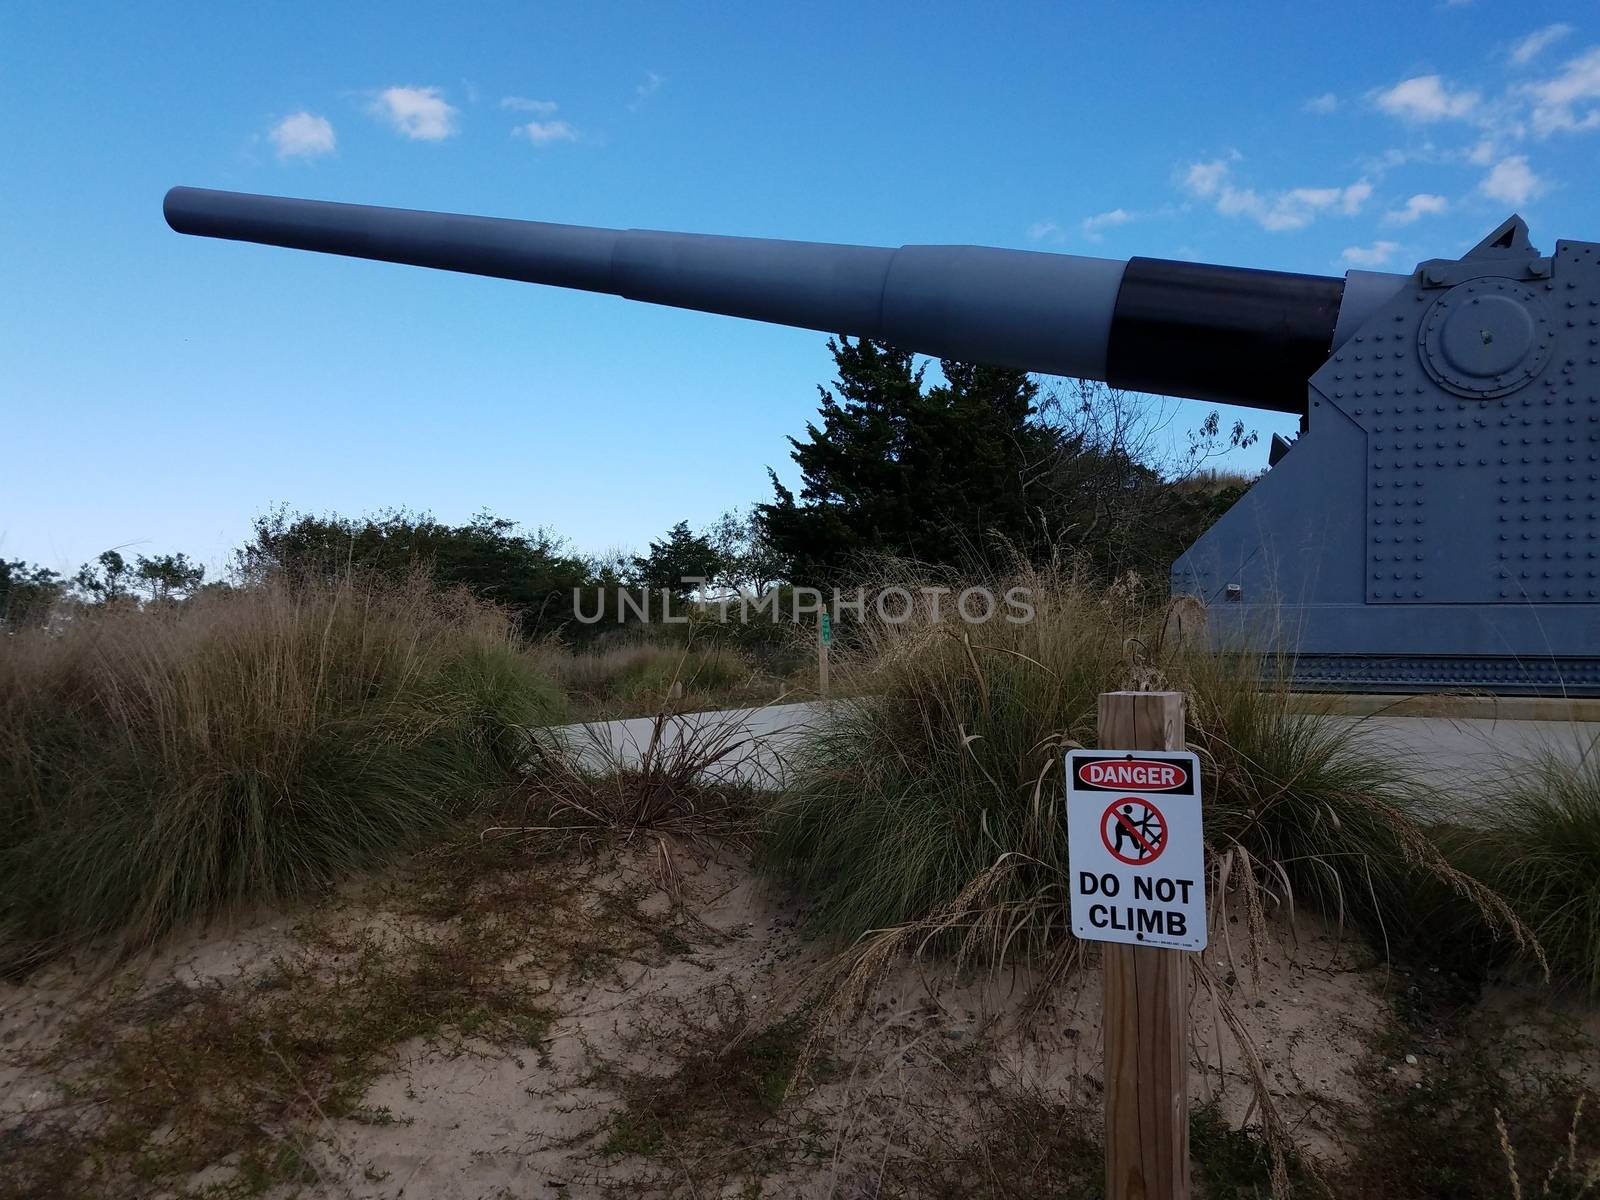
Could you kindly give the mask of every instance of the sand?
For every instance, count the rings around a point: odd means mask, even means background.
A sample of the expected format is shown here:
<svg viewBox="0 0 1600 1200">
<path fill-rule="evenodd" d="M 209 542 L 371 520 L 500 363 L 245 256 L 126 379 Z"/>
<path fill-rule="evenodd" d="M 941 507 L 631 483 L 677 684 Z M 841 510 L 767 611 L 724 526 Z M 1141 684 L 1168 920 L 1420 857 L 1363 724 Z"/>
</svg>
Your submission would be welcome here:
<svg viewBox="0 0 1600 1200">
<path fill-rule="evenodd" d="M 1092 963 L 1041 998 L 1041 979 L 1027 972 L 952 974 L 938 959 L 899 961 L 855 1016 L 830 1023 L 812 1047 L 829 1065 L 794 1085 L 777 1118 L 748 1130 L 739 1150 L 693 1140 L 641 1157 L 606 1148 L 628 1101 L 626 1079 L 669 1076 L 686 1052 L 683 1030 L 756 1029 L 795 1011 L 828 952 L 800 938 L 795 903 L 761 886 L 735 854 L 676 857 L 675 911 L 654 852 L 623 854 L 585 881 L 586 904 L 625 894 L 645 916 L 674 913 L 698 932 L 681 954 L 620 960 L 589 976 L 549 976 L 537 961 L 515 968 L 541 975 L 555 1013 L 539 1046 L 512 1051 L 473 1039 L 417 1040 L 396 1046 L 364 1102 L 389 1120 L 330 1120 L 307 1110 L 317 1181 L 280 1195 L 389 1198 L 580 1197 L 623 1195 L 870 1196 L 901 1156 L 971 1136 L 1007 1096 L 1043 1099 L 1089 1121 L 1102 1099 L 1100 979 Z M 1205 960 L 1219 983 L 1214 997 L 1202 988 L 1192 1004 L 1191 1089 L 1194 1104 L 1213 1101 L 1231 1124 L 1260 1117 L 1242 1047 L 1219 1019 L 1227 1007 L 1247 1030 L 1273 1101 L 1304 1151 L 1334 1164 L 1345 1153 L 1333 1115 L 1364 1104 L 1363 1068 L 1387 1019 L 1386 968 L 1331 927 L 1276 921 L 1255 969 L 1231 960 L 1219 937 Z M 190 932 L 104 979 L 90 960 L 62 962 L 0 992 L 0 1132 L 52 1111 L 58 1080 L 30 1065 L 77 1013 L 111 1010 L 124 1022 L 150 1019 L 183 1002 L 187 989 L 247 988 L 296 944 L 297 913 L 260 912 L 225 927 Z M 385 931 L 396 919 L 352 887 L 335 911 L 343 928 Z M 1528 995 L 1507 989 L 1491 1002 L 1516 1013 Z M 745 1172 L 752 1144 L 771 1146 L 757 1174 Z M 189 1183 L 227 1178 L 226 1161 Z M 1427 1069 L 1401 1059 L 1397 1073 Z"/>
</svg>

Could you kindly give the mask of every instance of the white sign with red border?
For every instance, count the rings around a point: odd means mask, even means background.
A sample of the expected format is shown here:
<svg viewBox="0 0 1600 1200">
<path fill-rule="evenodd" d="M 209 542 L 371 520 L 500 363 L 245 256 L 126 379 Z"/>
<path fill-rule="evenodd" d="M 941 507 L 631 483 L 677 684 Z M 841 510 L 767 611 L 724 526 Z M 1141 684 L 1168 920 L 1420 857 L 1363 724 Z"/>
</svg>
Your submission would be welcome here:
<svg viewBox="0 0 1600 1200">
<path fill-rule="evenodd" d="M 1207 940 L 1200 773 L 1197 757 L 1189 752 L 1080 750 L 1068 751 L 1066 803 L 1072 929 L 1079 938 L 1171 949 L 1202 950 Z"/>
</svg>

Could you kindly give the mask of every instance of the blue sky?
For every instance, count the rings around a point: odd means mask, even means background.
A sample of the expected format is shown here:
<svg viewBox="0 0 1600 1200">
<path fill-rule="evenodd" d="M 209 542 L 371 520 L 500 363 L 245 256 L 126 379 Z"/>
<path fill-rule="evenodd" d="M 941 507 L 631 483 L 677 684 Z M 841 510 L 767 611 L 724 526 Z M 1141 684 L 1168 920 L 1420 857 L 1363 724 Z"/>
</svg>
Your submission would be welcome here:
<svg viewBox="0 0 1600 1200">
<path fill-rule="evenodd" d="M 482 508 L 561 531 L 585 552 L 642 544 L 680 518 L 697 524 L 768 495 L 767 466 L 792 479 L 784 436 L 802 431 L 831 366 L 822 335 L 518 284 L 176 236 L 161 221 L 160 198 L 173 183 L 588 224 L 877 244 L 974 243 L 1121 257 L 1137 254 L 1334 274 L 1356 265 L 1406 271 L 1421 258 L 1458 254 L 1517 208 L 1545 250 L 1559 237 L 1600 240 L 1600 15 L 1593 4 L 984 4 L 59 4 L 14 0 L 0 8 L 0 437 L 0 554 L 68 570 L 110 545 L 145 553 L 185 550 L 215 565 L 269 505 L 351 513 L 402 504 L 457 521 Z M 1184 403 L 1174 424 L 1193 427 L 1208 410 Z M 1264 434 L 1293 420 L 1245 413 Z"/>
</svg>

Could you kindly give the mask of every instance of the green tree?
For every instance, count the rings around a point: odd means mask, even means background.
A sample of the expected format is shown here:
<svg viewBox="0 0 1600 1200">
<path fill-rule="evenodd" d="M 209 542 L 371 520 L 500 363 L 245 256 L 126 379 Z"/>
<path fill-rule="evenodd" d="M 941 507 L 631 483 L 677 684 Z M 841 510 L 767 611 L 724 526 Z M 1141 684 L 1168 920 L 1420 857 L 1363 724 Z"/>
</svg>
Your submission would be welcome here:
<svg viewBox="0 0 1600 1200">
<path fill-rule="evenodd" d="M 667 589 L 680 597 L 686 597 L 721 580 L 729 564 L 707 535 L 692 533 L 687 521 L 680 521 L 671 528 L 664 539 L 651 542 L 647 556 L 633 558 L 634 582 L 647 587 Z"/>
<path fill-rule="evenodd" d="M 525 634 L 538 635 L 571 628 L 574 591 L 591 582 L 588 564 L 568 551 L 560 539 L 544 529 L 525 529 L 516 522 L 484 512 L 462 526 L 438 522 L 429 515 L 393 510 L 362 518 L 298 514 L 281 507 L 256 519 L 252 541 L 236 553 L 236 567 L 245 576 L 282 571 L 334 574 L 354 568 L 396 577 L 420 569 L 441 584 L 462 586 L 472 593 L 514 611 Z"/>
<path fill-rule="evenodd" d="M 66 584 L 55 571 L 18 560 L 0 560 L 0 629 L 17 629 L 44 624 L 52 608 L 64 593 Z"/>
<path fill-rule="evenodd" d="M 199 588 L 206 573 L 203 565 L 192 563 L 184 553 L 177 553 L 152 558 L 141 555 L 136 558 L 133 575 L 148 590 L 151 602 L 160 603 L 187 596 Z"/>
<path fill-rule="evenodd" d="M 721 560 L 723 572 L 715 582 L 730 590 L 744 589 L 758 595 L 785 578 L 788 563 L 768 538 L 759 508 L 753 507 L 747 510 L 728 510 L 704 533 Z"/>
<path fill-rule="evenodd" d="M 1092 381 L 1071 381 L 1042 401 L 1040 417 L 1055 445 L 1040 479 L 1039 514 L 1049 529 L 1045 547 L 1067 550 L 1103 580 L 1133 572 L 1160 588 L 1172 564 L 1249 486 L 1250 476 L 1208 469 L 1208 463 L 1234 450 L 1249 448 L 1257 438 L 1239 422 L 1225 433 L 1214 410 L 1188 436 L 1187 452 L 1163 451 L 1170 443 L 1171 410 L 1160 402 L 1116 390 Z"/>
<path fill-rule="evenodd" d="M 951 361 L 941 363 L 946 382 L 925 389 L 923 372 L 910 353 L 869 339 L 838 338 L 828 342 L 838 372 L 833 391 L 821 388 L 821 425 L 808 423 L 805 439 L 789 439 L 803 479 L 799 500 L 772 475 L 776 500 L 759 508 L 767 539 L 787 562 L 792 580 L 811 584 L 841 580 L 861 558 L 885 553 L 932 563 L 951 563 L 983 556 L 995 535 L 1014 545 L 1029 542 L 1042 471 L 1055 450 L 1052 432 L 1035 420 L 1038 387 L 1025 372 Z"/>
<path fill-rule="evenodd" d="M 1044 396 L 1025 372 L 944 360 L 944 383 L 928 388 L 911 354 L 880 343 L 842 338 L 828 342 L 838 374 L 833 389 L 821 389 L 820 423 L 808 424 L 805 439 L 789 439 L 803 479 L 798 499 L 771 474 L 776 500 L 757 509 L 765 542 L 783 564 L 780 574 L 799 584 L 845 583 L 854 567 L 885 555 L 966 568 L 1021 553 L 1038 561 L 1065 552 L 1104 579 L 1134 571 L 1151 582 L 1164 579 L 1171 564 L 1249 485 L 1250 477 L 1205 469 L 1207 463 L 1256 441 L 1241 423 L 1225 431 L 1215 411 L 1191 435 L 1187 455 L 1169 452 L 1172 411 L 1157 399 L 1124 393 L 1091 381 L 1072 381 Z"/>
<path fill-rule="evenodd" d="M 133 577 L 133 569 L 117 550 L 107 550 L 99 555 L 94 562 L 82 564 L 71 582 L 81 595 L 92 603 L 111 604 L 128 597 Z"/>
</svg>

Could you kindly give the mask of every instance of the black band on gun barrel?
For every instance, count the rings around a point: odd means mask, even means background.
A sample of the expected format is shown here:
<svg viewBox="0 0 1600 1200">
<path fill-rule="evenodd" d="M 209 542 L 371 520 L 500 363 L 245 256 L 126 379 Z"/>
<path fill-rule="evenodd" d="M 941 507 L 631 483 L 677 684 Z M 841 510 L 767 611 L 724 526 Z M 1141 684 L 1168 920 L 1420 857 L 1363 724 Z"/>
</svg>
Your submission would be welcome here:
<svg viewBox="0 0 1600 1200">
<path fill-rule="evenodd" d="M 1119 388 L 1299 413 L 1305 410 L 1307 380 L 1329 357 L 1344 286 L 1344 279 L 1134 257 L 1129 260 L 1117 297 L 1108 344 L 1107 382 Z"/>
</svg>

